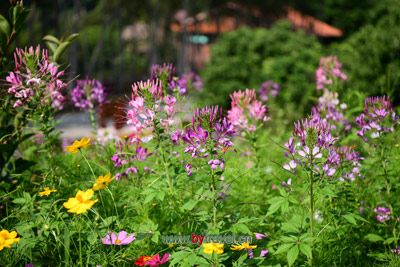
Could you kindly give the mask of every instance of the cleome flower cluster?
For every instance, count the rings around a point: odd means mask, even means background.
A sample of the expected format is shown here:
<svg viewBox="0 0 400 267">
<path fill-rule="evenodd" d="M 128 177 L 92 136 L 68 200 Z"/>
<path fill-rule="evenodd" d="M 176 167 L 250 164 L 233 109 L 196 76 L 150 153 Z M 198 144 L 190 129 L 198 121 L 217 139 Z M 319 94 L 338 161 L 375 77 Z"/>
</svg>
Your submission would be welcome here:
<svg viewBox="0 0 400 267">
<path fill-rule="evenodd" d="M 6 79 L 10 86 L 7 92 L 12 95 L 14 99 L 13 108 L 21 107 L 25 105 L 29 106 L 33 105 L 50 105 L 55 109 L 62 110 L 66 98 L 64 92 L 66 88 L 67 84 L 61 80 L 64 73 L 64 71 L 60 71 L 58 65 L 49 59 L 48 50 L 40 48 L 40 45 L 35 48 L 32 47 L 23 49 L 17 48 L 14 54 L 15 70 L 10 72 Z"/>
</svg>

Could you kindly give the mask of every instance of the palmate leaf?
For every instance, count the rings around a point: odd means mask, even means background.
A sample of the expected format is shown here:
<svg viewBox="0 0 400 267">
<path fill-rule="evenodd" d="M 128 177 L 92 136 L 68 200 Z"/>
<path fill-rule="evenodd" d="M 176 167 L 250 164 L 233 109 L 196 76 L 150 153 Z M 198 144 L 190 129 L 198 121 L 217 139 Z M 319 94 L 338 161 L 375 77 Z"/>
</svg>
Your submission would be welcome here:
<svg viewBox="0 0 400 267">
<path fill-rule="evenodd" d="M 172 254 L 172 258 L 170 262 L 170 266 L 186 266 L 188 267 L 196 265 L 197 266 L 210 266 L 210 264 L 205 258 L 198 256 L 195 252 L 188 249 L 181 251 Z"/>
</svg>

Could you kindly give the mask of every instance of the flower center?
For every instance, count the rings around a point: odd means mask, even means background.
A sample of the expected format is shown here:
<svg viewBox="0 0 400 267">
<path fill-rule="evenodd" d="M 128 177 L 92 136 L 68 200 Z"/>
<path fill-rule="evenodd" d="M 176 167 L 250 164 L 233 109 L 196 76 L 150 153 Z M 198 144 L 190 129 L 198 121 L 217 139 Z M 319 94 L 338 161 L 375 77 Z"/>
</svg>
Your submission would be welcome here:
<svg viewBox="0 0 400 267">
<path fill-rule="evenodd" d="M 120 244 L 122 241 L 118 239 L 114 242 L 117 244 Z"/>
</svg>

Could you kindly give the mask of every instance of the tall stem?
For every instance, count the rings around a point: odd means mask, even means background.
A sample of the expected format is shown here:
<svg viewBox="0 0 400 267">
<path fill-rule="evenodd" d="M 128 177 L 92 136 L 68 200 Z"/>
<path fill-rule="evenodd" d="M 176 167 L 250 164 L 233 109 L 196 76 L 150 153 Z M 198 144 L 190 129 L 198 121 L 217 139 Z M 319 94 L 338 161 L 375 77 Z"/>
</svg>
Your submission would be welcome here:
<svg viewBox="0 0 400 267">
<path fill-rule="evenodd" d="M 79 258 L 80 266 L 83 266 L 82 257 L 82 253 L 81 238 L 82 222 L 79 222 L 79 233 L 78 231 L 79 237 L 78 236 L 79 240 Z"/>
<path fill-rule="evenodd" d="M 314 179 L 314 175 L 312 171 L 312 169 L 309 176 L 310 182 L 309 180 L 310 190 L 310 208 L 309 212 L 310 226 L 310 231 L 312 240 L 311 242 L 311 246 L 310 265 L 313 266 L 313 257 L 314 239 L 314 194 L 313 189 Z"/>
<path fill-rule="evenodd" d="M 165 152 L 164 152 L 161 138 L 162 138 L 158 127 L 158 123 L 156 122 L 155 121 L 154 125 L 156 136 L 157 134 L 158 147 L 161 156 L 162 164 L 164 168 L 165 175 L 166 175 L 169 188 L 171 195 L 173 192 L 173 182 L 169 174 L 168 164 L 165 158 Z"/>
<path fill-rule="evenodd" d="M 213 229 L 215 229 L 217 224 L 217 209 L 216 205 L 217 200 L 216 191 L 216 185 L 215 176 L 213 171 L 211 171 L 212 185 L 211 184 L 212 194 L 212 198 L 213 214 L 212 225 Z"/>
<path fill-rule="evenodd" d="M 250 137 L 250 141 L 254 155 L 255 161 L 255 167 L 258 168 L 259 164 L 258 151 L 258 147 L 256 143 L 256 137 L 254 133 L 252 133 Z"/>
<path fill-rule="evenodd" d="M 391 187 L 391 185 L 387 169 L 387 163 L 385 155 L 385 149 L 384 145 L 380 144 L 379 146 L 380 150 L 380 161 L 383 169 L 385 181 L 386 188 L 386 192 L 389 196 L 390 195 Z"/>
<path fill-rule="evenodd" d="M 93 108 L 90 108 L 89 111 L 89 116 L 92 129 L 95 132 L 97 130 L 97 126 L 95 117 L 95 113 Z"/>
<path fill-rule="evenodd" d="M 80 148 L 79 151 L 89 167 L 93 176 L 95 179 L 97 178 L 94 172 L 92 167 L 91 166 L 89 162 L 82 151 L 81 150 Z"/>
</svg>

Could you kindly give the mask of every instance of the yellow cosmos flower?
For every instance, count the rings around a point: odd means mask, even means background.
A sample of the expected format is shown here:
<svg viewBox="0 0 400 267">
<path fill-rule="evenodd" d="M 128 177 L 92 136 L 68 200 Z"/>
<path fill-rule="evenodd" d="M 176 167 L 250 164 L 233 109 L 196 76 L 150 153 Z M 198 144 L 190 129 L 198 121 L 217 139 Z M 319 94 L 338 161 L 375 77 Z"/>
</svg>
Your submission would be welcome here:
<svg viewBox="0 0 400 267">
<path fill-rule="evenodd" d="M 238 251 L 246 249 L 247 250 L 251 250 L 256 248 L 258 246 L 254 245 L 251 245 L 247 242 L 246 242 L 239 245 L 235 245 L 231 246 L 231 250 L 235 250 Z"/>
<path fill-rule="evenodd" d="M 17 238 L 17 232 L 15 231 L 10 232 L 7 230 L 1 230 L 0 233 L 0 251 L 4 249 L 5 247 L 9 248 L 15 243 L 19 242 L 20 238 Z"/>
<path fill-rule="evenodd" d="M 94 184 L 92 188 L 95 191 L 105 189 L 111 182 L 114 178 L 115 177 L 111 177 L 111 173 L 107 173 L 107 174 L 103 176 L 99 176 Z"/>
<path fill-rule="evenodd" d="M 53 192 L 57 192 L 57 190 L 55 189 L 50 189 L 49 187 L 45 187 L 42 192 L 39 192 L 39 196 L 43 197 L 44 196 L 48 196 Z"/>
<path fill-rule="evenodd" d="M 225 251 L 223 250 L 224 244 L 216 243 L 210 242 L 212 243 L 204 243 L 203 245 L 204 249 L 203 252 L 207 254 L 213 254 L 215 252 L 217 254 L 221 254 Z"/>
<path fill-rule="evenodd" d="M 88 147 L 90 144 L 90 138 L 85 138 L 85 137 L 79 140 L 75 140 L 73 144 L 69 146 L 66 147 L 66 151 L 70 153 L 76 153 L 79 149 Z"/>
<path fill-rule="evenodd" d="M 69 198 L 68 201 L 63 204 L 63 205 L 67 210 L 68 208 L 68 212 L 73 213 L 80 214 L 85 212 L 93 206 L 98 200 L 97 199 L 93 200 L 90 199 L 93 197 L 94 192 L 92 189 L 88 189 L 90 190 L 84 191 L 79 190 L 74 198 Z"/>
</svg>

